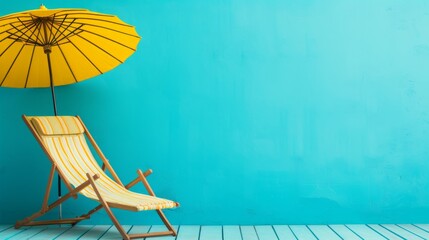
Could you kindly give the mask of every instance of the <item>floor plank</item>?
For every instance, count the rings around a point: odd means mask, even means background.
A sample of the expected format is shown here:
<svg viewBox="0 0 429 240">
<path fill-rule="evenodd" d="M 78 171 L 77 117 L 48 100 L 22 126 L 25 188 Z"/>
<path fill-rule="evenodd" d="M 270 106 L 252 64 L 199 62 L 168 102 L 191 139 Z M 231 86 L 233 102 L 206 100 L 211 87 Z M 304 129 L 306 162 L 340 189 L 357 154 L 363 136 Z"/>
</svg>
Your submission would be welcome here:
<svg viewBox="0 0 429 240">
<path fill-rule="evenodd" d="M 316 240 L 316 238 L 313 234 L 309 229 L 307 226 L 303 225 L 290 225 L 290 227 L 292 231 L 298 239 L 312 240 Z"/>
<path fill-rule="evenodd" d="M 180 231 L 177 237 L 177 240 L 197 240 L 199 239 L 200 231 L 200 227 L 199 225 L 193 226 L 187 225 L 189 226 L 183 225 L 181 226 L 180 227 Z"/>
<path fill-rule="evenodd" d="M 349 224 L 351 225 L 346 225 L 347 227 L 362 238 L 364 239 L 379 240 L 386 240 L 386 238 L 365 225 Z"/>
<path fill-rule="evenodd" d="M 429 239 L 429 232 L 425 231 L 418 227 L 411 224 L 399 224 L 398 226 L 407 230 L 423 238 L 428 239 Z"/>
<path fill-rule="evenodd" d="M 113 227 L 114 229 L 114 226 L 110 225 L 97 225 L 92 228 L 82 236 L 79 240 L 91 240 L 98 239 L 103 235 L 111 228 Z"/>
<path fill-rule="evenodd" d="M 408 240 L 419 240 L 424 239 L 414 234 L 409 232 L 409 231 L 403 229 L 396 225 L 392 224 L 382 224 L 382 226 L 391 231 L 404 238 Z"/>
<path fill-rule="evenodd" d="M 26 230 L 28 228 L 24 228 L 16 229 L 15 228 L 11 226 L 10 228 L 4 229 L 4 230 L 0 232 L 0 239 L 6 239 L 18 234 L 21 232 Z"/>
<path fill-rule="evenodd" d="M 54 240 L 72 240 L 77 239 L 83 235 L 94 227 L 93 225 L 78 225 L 69 229 L 60 235 Z"/>
<path fill-rule="evenodd" d="M 0 232 L 13 227 L 12 225 L 0 225 Z"/>
<path fill-rule="evenodd" d="M 369 224 L 368 226 L 373 229 L 373 230 L 378 232 L 379 234 L 383 236 L 387 239 L 392 240 L 401 240 L 405 239 L 395 234 L 388 230 L 377 224 Z"/>
<path fill-rule="evenodd" d="M 257 237 L 256 231 L 254 226 L 240 226 L 241 231 L 243 240 L 258 240 L 258 235 Z"/>
<path fill-rule="evenodd" d="M 257 235 L 259 239 L 260 240 L 278 240 L 278 238 L 272 226 L 270 225 L 266 225 L 268 226 L 255 226 L 255 228 Z"/>
<path fill-rule="evenodd" d="M 424 230 L 429 232 L 429 224 L 413 224 L 416 226 Z"/>
<path fill-rule="evenodd" d="M 320 240 L 342 240 L 332 229 L 325 225 L 310 225 L 308 226 L 315 236 Z"/>
<path fill-rule="evenodd" d="M 129 231 L 128 233 L 131 234 L 139 234 L 148 233 L 151 227 L 152 226 L 144 225 L 134 225 Z"/>
<path fill-rule="evenodd" d="M 429 239 L 429 224 L 372 224 L 366 225 L 362 224 L 352 225 L 279 225 L 241 226 L 232 225 L 220 226 L 201 226 L 197 225 L 189 226 L 173 226 L 178 233 L 178 237 L 168 236 L 157 237 L 156 239 L 163 240 L 343 240 L 408 240 L 416 240 Z M 0 239 L 9 239 L 13 240 L 22 239 L 30 239 L 35 240 L 40 239 L 47 240 L 51 239 L 62 240 L 93 240 L 97 239 L 104 240 L 118 240 L 122 238 L 116 228 L 111 225 L 79 225 L 72 228 L 64 226 L 63 227 L 51 226 L 26 227 L 16 230 L 10 225 L 0 225 Z M 125 231 L 132 233 L 140 233 L 166 231 L 166 227 L 162 225 L 146 226 L 123 226 Z"/>
<path fill-rule="evenodd" d="M 24 229 L 19 233 L 9 238 L 9 240 L 15 240 L 28 239 L 33 236 L 34 236 L 42 231 L 48 227 L 44 226 L 39 226 L 37 227 L 28 227 Z"/>
<path fill-rule="evenodd" d="M 45 240 L 54 239 L 69 229 L 71 228 L 69 227 L 65 227 L 65 226 L 63 227 L 47 228 L 43 230 L 37 234 L 32 237 L 31 237 L 27 239 L 36 240 Z"/>
<path fill-rule="evenodd" d="M 329 225 L 330 228 L 334 231 L 340 236 L 344 239 L 351 240 L 361 240 L 362 238 L 357 235 L 352 231 L 349 229 L 344 225 Z"/>
<path fill-rule="evenodd" d="M 167 227 L 163 225 L 153 225 L 150 229 L 149 233 L 155 232 L 159 232 L 168 231 Z M 174 240 L 177 238 L 173 236 L 162 236 L 160 237 L 156 237 L 157 240 Z M 178 229 L 178 226 L 172 226 L 176 231 L 177 233 Z M 144 238 L 148 240 L 150 239 L 154 239 L 152 238 Z"/>
<path fill-rule="evenodd" d="M 229 225 L 231 226 L 223 226 L 223 240 L 242 240 L 242 238 L 240 228 L 239 226 L 235 226 Z"/>
<path fill-rule="evenodd" d="M 222 240 L 222 227 L 220 226 L 201 226 L 200 240 Z"/>
<path fill-rule="evenodd" d="M 100 240 L 115 240 L 122 239 L 122 237 L 121 235 L 115 226 L 113 226 L 107 230 L 104 235 L 101 236 Z M 124 225 L 122 226 L 125 232 L 127 232 L 131 229 L 131 225 Z"/>
<path fill-rule="evenodd" d="M 295 236 L 289 227 L 290 226 L 284 225 L 275 225 L 273 226 L 279 240 L 297 240 Z"/>
</svg>

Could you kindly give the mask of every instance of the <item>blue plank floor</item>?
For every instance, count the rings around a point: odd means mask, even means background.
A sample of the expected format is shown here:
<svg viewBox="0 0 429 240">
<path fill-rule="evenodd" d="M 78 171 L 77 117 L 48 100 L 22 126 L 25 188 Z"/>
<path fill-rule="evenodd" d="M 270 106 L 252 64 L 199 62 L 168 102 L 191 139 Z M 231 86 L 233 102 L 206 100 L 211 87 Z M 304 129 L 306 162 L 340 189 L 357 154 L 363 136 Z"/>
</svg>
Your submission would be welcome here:
<svg viewBox="0 0 429 240">
<path fill-rule="evenodd" d="M 174 226 L 178 233 L 177 237 L 168 236 L 153 238 L 155 240 L 351 240 L 355 239 L 360 240 L 409 240 L 416 240 L 429 239 L 429 224 L 361 224 L 357 225 L 351 224 L 342 225 L 339 224 L 335 225 L 269 225 L 247 226 L 232 225 L 224 226 L 210 226 L 188 225 Z M 120 235 L 114 226 L 108 225 L 78 225 L 74 227 L 58 227 L 54 226 L 44 227 L 26 227 L 16 230 L 10 225 L 0 225 L 0 239 L 29 239 L 33 240 L 38 239 L 48 240 L 52 239 L 61 240 L 112 240 L 121 239 Z M 151 226 L 125 225 L 124 229 L 130 233 L 143 233 L 161 231 L 165 231 L 166 227 L 155 225 Z"/>
</svg>

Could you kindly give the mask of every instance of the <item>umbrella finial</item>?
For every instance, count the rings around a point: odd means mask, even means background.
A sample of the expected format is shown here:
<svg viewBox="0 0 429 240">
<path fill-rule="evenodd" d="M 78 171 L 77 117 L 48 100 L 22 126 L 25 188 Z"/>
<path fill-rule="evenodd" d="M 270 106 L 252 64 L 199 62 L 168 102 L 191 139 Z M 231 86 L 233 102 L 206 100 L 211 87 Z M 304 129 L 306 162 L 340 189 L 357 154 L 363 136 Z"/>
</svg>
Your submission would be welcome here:
<svg viewBox="0 0 429 240">
<path fill-rule="evenodd" d="M 41 4 L 39 8 L 41 10 L 47 10 L 47 8 L 43 5 L 45 4 Z"/>
</svg>

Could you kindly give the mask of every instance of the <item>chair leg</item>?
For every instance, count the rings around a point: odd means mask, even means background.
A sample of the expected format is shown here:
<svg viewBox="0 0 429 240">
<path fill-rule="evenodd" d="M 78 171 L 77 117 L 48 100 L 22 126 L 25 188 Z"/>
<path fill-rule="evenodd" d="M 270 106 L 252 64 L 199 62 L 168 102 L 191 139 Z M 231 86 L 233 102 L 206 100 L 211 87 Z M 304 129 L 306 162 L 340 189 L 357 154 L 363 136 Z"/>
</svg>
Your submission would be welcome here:
<svg viewBox="0 0 429 240">
<path fill-rule="evenodd" d="M 166 227 L 167 227 L 169 231 L 171 231 L 173 236 L 176 236 L 177 234 L 176 232 L 164 214 L 161 209 L 157 209 L 159 210 L 156 210 L 159 216 L 163 222 Z M 138 170 L 137 172 L 139 177 L 141 181 L 144 185 L 150 195 L 155 197 L 155 194 L 146 178 L 144 174 L 141 170 Z"/>
<path fill-rule="evenodd" d="M 52 220 L 35 222 L 33 220 L 42 216 L 62 203 L 71 197 L 75 196 L 76 194 L 88 186 L 91 183 L 88 181 L 86 181 L 65 195 L 48 206 L 42 206 L 41 210 L 28 217 L 23 220 L 19 221 L 16 222 L 15 227 L 17 229 L 23 226 L 46 225 L 55 224 L 68 223 L 72 223 L 70 224 L 76 223 L 86 218 L 81 217 L 77 218 L 68 219 L 60 220 Z M 100 177 L 96 174 L 94 178 L 91 175 L 91 179 L 98 179 Z"/>
<path fill-rule="evenodd" d="M 177 234 L 175 230 L 170 223 L 163 212 L 161 211 L 163 210 L 157 210 L 156 209 L 157 213 L 169 231 L 171 231 L 173 236 L 177 236 Z"/>
<path fill-rule="evenodd" d="M 107 203 L 101 195 L 100 192 L 99 192 L 94 180 L 90 174 L 87 174 L 87 176 L 98 198 L 109 217 L 119 232 L 123 238 L 125 240 L 129 240 L 131 239 L 120 224 Z"/>
</svg>

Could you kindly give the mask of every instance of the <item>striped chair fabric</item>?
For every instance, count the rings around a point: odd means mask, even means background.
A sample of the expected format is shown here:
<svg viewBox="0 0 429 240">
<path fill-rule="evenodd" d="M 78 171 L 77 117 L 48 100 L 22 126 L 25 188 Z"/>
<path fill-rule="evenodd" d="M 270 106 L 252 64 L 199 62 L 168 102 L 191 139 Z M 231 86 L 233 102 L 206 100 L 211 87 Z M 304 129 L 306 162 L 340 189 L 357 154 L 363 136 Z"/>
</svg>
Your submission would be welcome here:
<svg viewBox="0 0 429 240">
<path fill-rule="evenodd" d="M 84 133 L 84 128 L 78 118 L 71 116 L 51 116 L 47 117 L 31 117 L 31 122 L 42 139 L 48 151 L 58 168 L 72 185 L 76 187 L 88 180 L 85 173 L 95 174 L 99 174 L 100 178 L 95 182 L 100 193 L 109 205 L 113 207 L 135 211 L 150 210 L 169 208 L 173 208 L 177 206 L 176 202 L 144 194 L 141 194 L 130 191 L 111 179 L 100 167 L 96 161 L 89 148 Z M 83 190 L 80 193 L 87 197 L 98 201 L 98 198 L 92 187 L 88 186 Z"/>
</svg>

